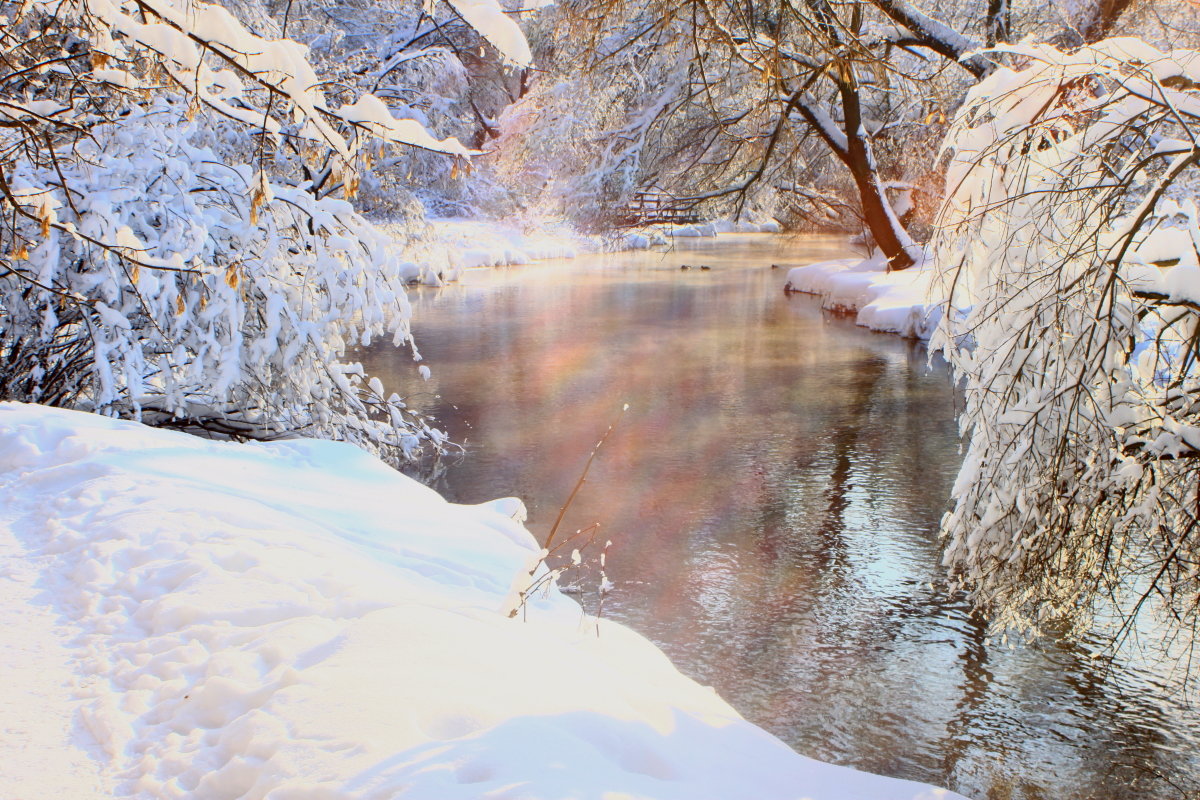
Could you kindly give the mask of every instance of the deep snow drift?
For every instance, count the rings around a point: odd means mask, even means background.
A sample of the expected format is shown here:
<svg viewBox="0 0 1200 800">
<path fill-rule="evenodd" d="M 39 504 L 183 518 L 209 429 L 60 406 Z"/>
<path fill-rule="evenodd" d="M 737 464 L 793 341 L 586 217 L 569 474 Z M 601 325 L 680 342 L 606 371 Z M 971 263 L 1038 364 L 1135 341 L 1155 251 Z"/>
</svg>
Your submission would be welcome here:
<svg viewBox="0 0 1200 800">
<path fill-rule="evenodd" d="M 5 622 L 0 795 L 9 800 L 127 796 L 149 798 L 480 798 L 877 799 L 955 798 L 949 792 L 807 760 L 743 719 L 711 691 L 682 676 L 651 643 L 620 625 L 583 616 L 577 603 L 553 590 L 513 620 L 507 611 L 539 548 L 519 521 L 524 507 L 512 498 L 478 506 L 454 505 L 351 445 L 306 440 L 264 444 L 220 443 L 76 412 L 0 403 L 0 618 Z"/>
</svg>

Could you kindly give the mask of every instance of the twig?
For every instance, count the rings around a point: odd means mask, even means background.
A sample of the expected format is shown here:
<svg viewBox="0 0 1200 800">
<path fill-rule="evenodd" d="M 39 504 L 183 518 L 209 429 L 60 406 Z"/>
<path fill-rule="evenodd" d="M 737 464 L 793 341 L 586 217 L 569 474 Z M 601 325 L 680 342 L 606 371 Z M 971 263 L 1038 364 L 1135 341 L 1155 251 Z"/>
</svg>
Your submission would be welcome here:
<svg viewBox="0 0 1200 800">
<path fill-rule="evenodd" d="M 618 416 L 605 432 L 592 450 L 579 478 L 561 509 L 548 535 L 543 547 L 548 550 L 567 511 L 585 482 L 589 470 L 599 449 L 605 442 L 620 419 L 620 415 L 630 408 L 626 402 Z"/>
</svg>

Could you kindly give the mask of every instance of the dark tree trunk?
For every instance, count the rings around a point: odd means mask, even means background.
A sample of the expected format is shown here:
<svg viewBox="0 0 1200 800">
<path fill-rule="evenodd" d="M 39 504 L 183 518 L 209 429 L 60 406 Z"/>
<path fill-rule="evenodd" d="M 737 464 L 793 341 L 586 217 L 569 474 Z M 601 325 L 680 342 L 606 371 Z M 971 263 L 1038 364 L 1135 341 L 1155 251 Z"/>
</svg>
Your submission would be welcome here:
<svg viewBox="0 0 1200 800">
<path fill-rule="evenodd" d="M 1083 44 L 1094 43 L 1108 36 L 1118 20 L 1128 7 L 1132 4 L 1132 0 L 1097 0 L 1091 14 L 1078 25 L 1078 32 Z"/>
<path fill-rule="evenodd" d="M 1011 15 L 1009 6 L 1010 0 L 988 0 L 987 15 L 985 21 L 985 42 L 987 47 L 992 47 L 1000 43 L 1005 43 L 1010 40 L 1011 22 Z"/>
<path fill-rule="evenodd" d="M 850 172 L 858 193 L 864 223 L 888 261 L 888 270 L 900 270 L 913 265 L 913 258 L 906 248 L 910 241 L 900 222 L 893 213 L 879 176 L 870 139 L 862 125 L 860 104 L 857 85 L 854 81 L 838 80 L 844 122 L 841 131 L 831 129 L 831 118 L 804 101 L 794 101 L 794 106 L 814 132 L 818 134 Z"/>
<path fill-rule="evenodd" d="M 858 85 L 852 68 L 848 68 L 838 83 L 842 106 L 847 145 L 843 161 L 851 173 L 859 194 L 864 221 L 874 240 L 886 258 L 889 271 L 904 269 L 914 264 L 913 258 L 906 248 L 908 238 L 892 210 L 880 179 L 870 139 L 863 123 Z"/>
</svg>

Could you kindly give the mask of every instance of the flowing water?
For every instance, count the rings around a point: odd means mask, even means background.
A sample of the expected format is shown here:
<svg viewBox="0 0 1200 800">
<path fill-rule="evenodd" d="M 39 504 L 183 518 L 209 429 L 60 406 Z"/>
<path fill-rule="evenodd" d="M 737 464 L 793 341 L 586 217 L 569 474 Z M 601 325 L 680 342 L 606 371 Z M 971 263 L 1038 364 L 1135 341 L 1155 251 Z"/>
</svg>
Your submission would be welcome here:
<svg viewBox="0 0 1200 800">
<path fill-rule="evenodd" d="M 936 531 L 959 461 L 954 390 L 944 368 L 928 366 L 924 348 L 893 336 L 874 334 L 821 311 L 816 299 L 782 294 L 786 266 L 848 254 L 840 238 L 756 236 L 689 242 L 665 253 L 621 253 L 507 269 L 470 271 L 457 286 L 414 291 L 415 336 L 434 378 L 422 383 L 409 353 L 378 346 L 363 355 L 368 366 L 466 446 L 466 457 L 425 466 L 427 480 L 451 500 L 473 503 L 511 494 L 525 499 L 530 529 L 544 540 L 600 435 L 616 421 L 555 538 L 599 522 L 595 541 L 583 550 L 584 566 L 564 576 L 587 608 L 627 624 L 659 644 L 683 672 L 716 689 L 745 716 L 814 758 L 944 785 L 973 798 L 1151 799 L 1200 797 L 1200 722 L 1166 680 L 1140 661 L 1106 671 L 1085 646 L 1048 643 L 1015 649 L 987 641 L 983 625 L 943 592 Z M 602 576 L 613 584 L 601 607 L 599 555 L 609 540 Z"/>
</svg>

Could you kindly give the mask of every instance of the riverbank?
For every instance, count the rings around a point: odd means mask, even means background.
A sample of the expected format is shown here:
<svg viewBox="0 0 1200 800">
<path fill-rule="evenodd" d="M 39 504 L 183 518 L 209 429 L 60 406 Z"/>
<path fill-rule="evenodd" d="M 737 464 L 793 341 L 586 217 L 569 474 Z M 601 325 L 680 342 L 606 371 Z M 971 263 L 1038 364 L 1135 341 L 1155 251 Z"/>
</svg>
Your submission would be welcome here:
<svg viewBox="0 0 1200 800">
<path fill-rule="evenodd" d="M 570 259 L 586 253 L 670 247 L 675 240 L 686 241 L 743 233 L 780 233 L 780 226 L 774 221 L 758 223 L 722 220 L 688 225 L 662 225 L 605 236 L 585 236 L 565 226 L 551 224 L 526 230 L 494 221 L 454 219 L 430 219 L 431 241 L 424 264 L 413 264 L 413 280 L 433 284 L 457 281 L 465 269 L 529 264 L 550 259 Z M 787 272 L 786 292 L 820 296 L 823 309 L 854 315 L 858 325 L 880 332 L 894 333 L 906 338 L 928 340 L 940 321 L 944 298 L 931 258 L 905 270 L 887 273 L 882 256 L 878 252 L 866 258 L 845 258 L 794 267 Z"/>
<path fill-rule="evenodd" d="M 811 294 L 820 297 L 823 308 L 841 313 L 854 314 L 857 324 L 875 331 L 898 334 L 903 337 L 928 340 L 940 321 L 944 300 L 944 293 L 931 259 L 926 259 L 905 270 L 888 272 L 882 255 L 878 252 L 865 259 L 851 258 L 816 263 L 789 269 L 785 292 Z"/>
<path fill-rule="evenodd" d="M 742 718 L 713 692 L 682 676 L 652 643 L 618 624 L 585 616 L 575 602 L 550 586 L 509 618 L 540 550 L 521 522 L 523 507 L 513 498 L 474 506 L 455 505 L 350 445 L 303 440 L 264 444 L 221 443 L 86 414 L 18 404 L 0 404 L 0 531 L 6 579 L 0 586 L 5 631 L 6 669 L 5 741 L 5 798 L 98 797 L 452 798 L 786 798 L 908 800 L 958 797 L 925 785 L 884 778 L 806 759 Z M 45 723 L 38 733 L 20 727 L 37 716 Z"/>
<path fill-rule="evenodd" d="M 381 229 L 398 240 L 406 243 L 408 259 L 404 266 L 406 278 L 416 284 L 439 285 L 457 281 L 465 269 L 523 265 L 551 259 L 570 259 L 582 254 L 671 247 L 675 240 L 711 239 L 723 234 L 752 233 L 781 233 L 780 225 L 772 220 L 756 222 L 722 220 L 686 225 L 655 225 L 598 235 L 582 234 L 566 225 L 549 221 L 529 226 L 519 226 L 495 220 L 481 220 L 462 218 L 429 218 L 424 235 L 413 237 L 407 227 L 386 222 L 377 223 Z"/>
</svg>

